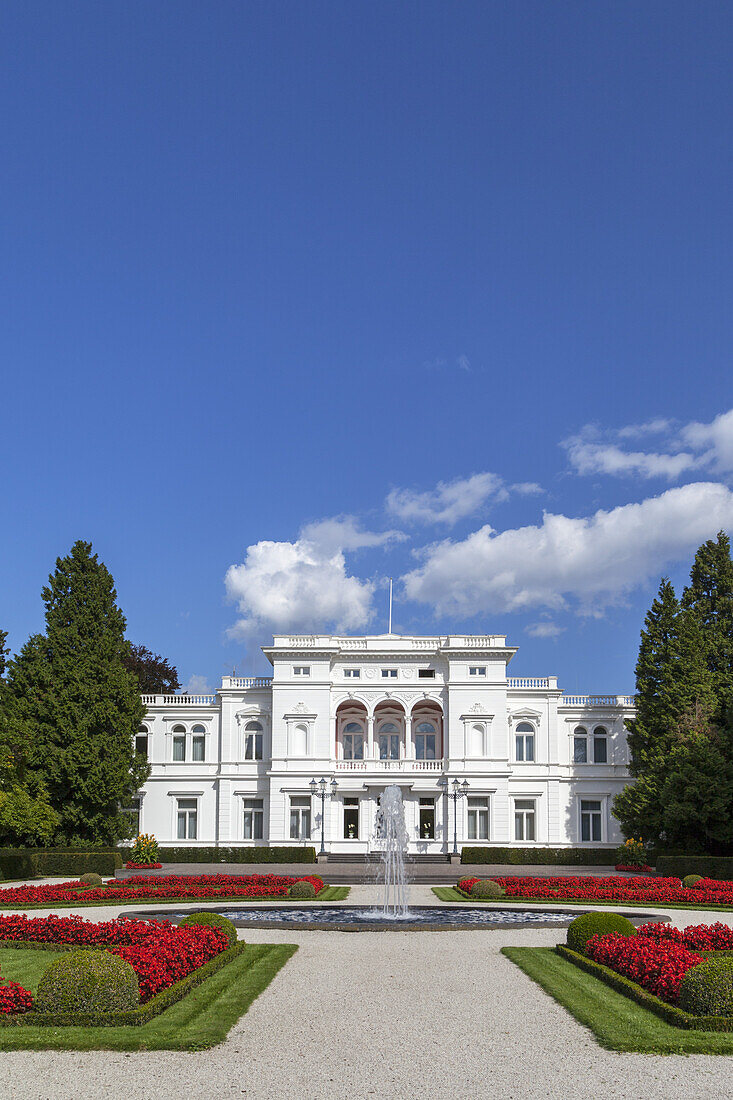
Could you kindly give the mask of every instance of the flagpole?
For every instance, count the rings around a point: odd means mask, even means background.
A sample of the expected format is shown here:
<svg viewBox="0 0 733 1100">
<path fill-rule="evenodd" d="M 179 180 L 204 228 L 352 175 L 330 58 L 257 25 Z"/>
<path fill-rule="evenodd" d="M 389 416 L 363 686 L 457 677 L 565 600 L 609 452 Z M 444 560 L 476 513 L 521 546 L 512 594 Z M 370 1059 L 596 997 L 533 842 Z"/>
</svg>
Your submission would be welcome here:
<svg viewBox="0 0 733 1100">
<path fill-rule="evenodd" d="M 388 632 L 391 636 L 392 630 L 392 591 L 393 583 L 392 578 L 390 578 L 389 597 L 389 627 Z"/>
</svg>

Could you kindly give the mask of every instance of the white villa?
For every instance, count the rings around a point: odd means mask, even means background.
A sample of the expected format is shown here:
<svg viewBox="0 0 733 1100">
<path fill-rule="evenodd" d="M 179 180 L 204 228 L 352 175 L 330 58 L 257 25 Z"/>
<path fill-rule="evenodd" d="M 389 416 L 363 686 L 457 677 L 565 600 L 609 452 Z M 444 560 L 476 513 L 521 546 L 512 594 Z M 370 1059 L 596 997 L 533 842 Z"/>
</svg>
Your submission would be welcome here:
<svg viewBox="0 0 733 1100">
<path fill-rule="evenodd" d="M 506 668 L 516 652 L 503 635 L 387 636 L 277 635 L 263 651 L 272 665 L 273 677 L 224 677 L 220 689 L 212 696 L 143 696 L 148 711 L 135 746 L 147 755 L 152 771 L 134 807 L 141 831 L 154 833 L 161 845 L 313 845 L 330 853 L 364 854 L 371 849 L 379 796 L 388 783 L 402 788 L 412 852 L 428 854 L 449 853 L 463 845 L 603 847 L 617 845 L 622 838 L 611 812 L 612 798 L 628 782 L 625 719 L 633 715 L 633 696 L 565 696 L 554 677 L 508 678 Z"/>
</svg>

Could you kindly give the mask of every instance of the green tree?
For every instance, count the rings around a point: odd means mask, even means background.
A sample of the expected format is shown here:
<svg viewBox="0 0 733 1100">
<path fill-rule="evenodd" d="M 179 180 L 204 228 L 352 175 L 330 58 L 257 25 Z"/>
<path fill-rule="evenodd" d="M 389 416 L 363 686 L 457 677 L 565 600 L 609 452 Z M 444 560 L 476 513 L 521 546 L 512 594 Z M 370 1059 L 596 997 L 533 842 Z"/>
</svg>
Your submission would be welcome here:
<svg viewBox="0 0 733 1100">
<path fill-rule="evenodd" d="M 177 669 L 165 658 L 152 652 L 143 645 L 130 644 L 129 651 L 123 659 L 124 666 L 137 677 L 140 694 L 173 694 L 179 690 L 180 686 Z"/>
<path fill-rule="evenodd" d="M 15 787 L 8 791 L 0 791 L 0 845 L 33 847 L 49 845 L 60 823 L 59 816 L 49 803 L 47 792 L 41 790 L 35 798 L 26 788 Z"/>
<path fill-rule="evenodd" d="M 698 549 L 691 569 L 690 582 L 683 594 L 681 604 L 695 616 L 701 631 L 703 650 L 712 679 L 712 687 L 716 700 L 716 713 L 719 718 L 733 699 L 733 565 L 730 552 L 730 539 L 720 530 L 716 540 L 708 540 Z"/>
<path fill-rule="evenodd" d="M 7 640 L 7 632 L 0 630 L 0 679 L 1 681 L 4 677 L 7 665 L 7 657 L 10 651 L 5 644 Z"/>
<path fill-rule="evenodd" d="M 42 595 L 46 610 L 46 633 L 32 636 L 8 668 L 6 711 L 23 747 L 27 780 L 47 787 L 51 806 L 60 816 L 57 838 L 65 843 L 108 844 L 128 834 L 127 816 L 120 812 L 148 777 L 147 761 L 134 753 L 134 736 L 144 715 L 137 679 L 123 664 L 130 650 L 124 636 L 126 621 L 117 604 L 112 576 L 92 551 L 91 543 L 78 541 L 66 558 L 59 558 Z"/>
</svg>

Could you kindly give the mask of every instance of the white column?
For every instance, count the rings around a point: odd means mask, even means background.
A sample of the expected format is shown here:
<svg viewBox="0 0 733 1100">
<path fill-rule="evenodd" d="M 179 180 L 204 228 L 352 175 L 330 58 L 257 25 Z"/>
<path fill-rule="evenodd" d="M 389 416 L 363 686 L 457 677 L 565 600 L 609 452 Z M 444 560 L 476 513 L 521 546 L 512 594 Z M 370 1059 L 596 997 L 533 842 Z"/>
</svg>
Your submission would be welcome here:
<svg viewBox="0 0 733 1100">
<path fill-rule="evenodd" d="M 366 755 L 368 760 L 370 761 L 374 759 L 374 718 L 370 714 L 367 718 L 367 748 Z"/>
<path fill-rule="evenodd" d="M 409 713 L 405 718 L 405 758 L 411 760 L 415 759 L 415 752 L 412 740 L 412 717 Z"/>
</svg>

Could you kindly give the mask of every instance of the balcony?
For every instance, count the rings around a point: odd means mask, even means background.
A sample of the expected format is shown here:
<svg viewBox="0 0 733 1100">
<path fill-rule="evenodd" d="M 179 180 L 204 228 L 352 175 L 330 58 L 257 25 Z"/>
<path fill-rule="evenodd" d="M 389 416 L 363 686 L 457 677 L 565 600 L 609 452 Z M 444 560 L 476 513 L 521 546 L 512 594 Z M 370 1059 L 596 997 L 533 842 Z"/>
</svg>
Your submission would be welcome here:
<svg viewBox="0 0 733 1100">
<path fill-rule="evenodd" d="M 331 762 L 333 767 L 337 771 L 362 772 L 367 771 L 386 772 L 390 771 L 397 772 L 442 772 L 444 768 L 444 760 L 391 759 L 353 760 L 338 759 Z"/>
</svg>

